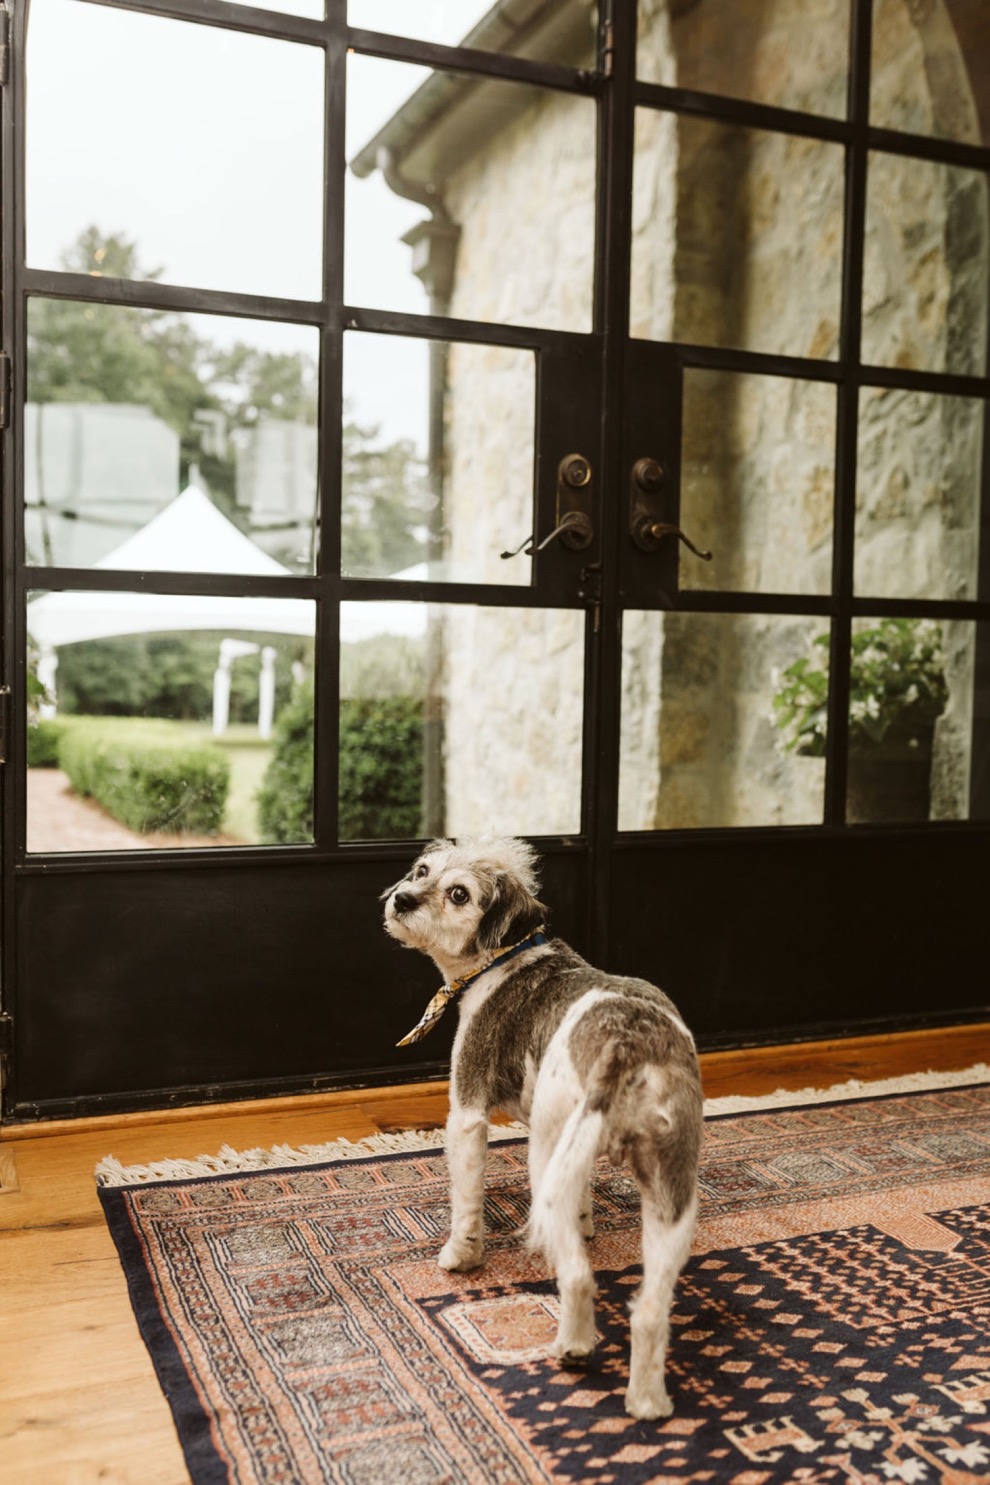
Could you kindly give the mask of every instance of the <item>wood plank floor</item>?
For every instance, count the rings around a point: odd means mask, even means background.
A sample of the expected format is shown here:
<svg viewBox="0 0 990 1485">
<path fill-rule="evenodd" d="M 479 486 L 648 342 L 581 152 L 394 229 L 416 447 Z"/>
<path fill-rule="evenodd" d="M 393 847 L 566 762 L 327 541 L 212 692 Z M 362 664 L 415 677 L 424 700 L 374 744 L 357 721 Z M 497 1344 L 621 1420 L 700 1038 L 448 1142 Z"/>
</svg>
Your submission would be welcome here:
<svg viewBox="0 0 990 1485">
<path fill-rule="evenodd" d="M 0 1479 L 7 1485 L 186 1485 L 188 1477 L 166 1404 L 134 1322 L 121 1269 L 102 1216 L 92 1175 L 97 1160 L 110 1153 L 129 1164 L 215 1152 L 224 1143 L 238 1149 L 361 1138 L 380 1131 L 441 1125 L 446 1115 L 446 1085 L 433 1084 L 90 1120 L 0 1130 Z M 870 1079 L 926 1070 L 961 1069 L 990 1058 L 990 1024 L 707 1055 L 702 1064 L 707 1096 L 764 1093 L 778 1088 L 829 1087 L 851 1078 Z"/>
</svg>

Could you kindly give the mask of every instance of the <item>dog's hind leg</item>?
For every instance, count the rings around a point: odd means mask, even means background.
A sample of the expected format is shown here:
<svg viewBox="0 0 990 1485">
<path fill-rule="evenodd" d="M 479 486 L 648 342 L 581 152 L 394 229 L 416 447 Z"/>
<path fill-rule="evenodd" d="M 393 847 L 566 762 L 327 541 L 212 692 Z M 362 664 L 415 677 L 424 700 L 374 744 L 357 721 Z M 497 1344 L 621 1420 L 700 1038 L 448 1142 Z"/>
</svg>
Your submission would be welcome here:
<svg viewBox="0 0 990 1485">
<path fill-rule="evenodd" d="M 625 1398 L 625 1410 L 637 1419 L 650 1420 L 669 1416 L 674 1409 L 666 1388 L 665 1368 L 670 1312 L 675 1282 L 688 1255 L 695 1226 L 696 1198 L 676 1221 L 669 1220 L 670 1204 L 644 1188 L 642 1193 L 643 1249 L 643 1282 L 631 1306 L 631 1355 L 630 1378 Z"/>
<path fill-rule="evenodd" d="M 446 1127 L 446 1151 L 450 1183 L 451 1205 L 451 1234 L 437 1258 L 440 1266 L 448 1270 L 468 1270 L 479 1266 L 483 1258 L 484 1234 L 484 1183 L 487 1148 L 488 1122 L 485 1111 L 452 1105 Z"/>
</svg>

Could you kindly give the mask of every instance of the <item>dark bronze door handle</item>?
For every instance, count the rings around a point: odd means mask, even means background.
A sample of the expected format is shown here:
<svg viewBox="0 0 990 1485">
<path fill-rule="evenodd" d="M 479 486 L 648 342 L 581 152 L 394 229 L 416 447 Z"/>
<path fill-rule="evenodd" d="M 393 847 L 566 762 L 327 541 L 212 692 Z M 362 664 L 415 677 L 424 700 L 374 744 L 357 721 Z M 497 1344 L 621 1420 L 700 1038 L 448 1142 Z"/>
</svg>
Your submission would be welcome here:
<svg viewBox="0 0 990 1485">
<path fill-rule="evenodd" d="M 696 556 L 706 561 L 712 560 L 712 552 L 700 549 L 678 525 L 661 519 L 660 498 L 666 479 L 666 471 L 659 461 L 647 456 L 636 461 L 630 473 L 630 502 L 629 529 L 632 542 L 643 552 L 655 552 L 667 537 L 674 536 L 688 547 Z"/>
</svg>

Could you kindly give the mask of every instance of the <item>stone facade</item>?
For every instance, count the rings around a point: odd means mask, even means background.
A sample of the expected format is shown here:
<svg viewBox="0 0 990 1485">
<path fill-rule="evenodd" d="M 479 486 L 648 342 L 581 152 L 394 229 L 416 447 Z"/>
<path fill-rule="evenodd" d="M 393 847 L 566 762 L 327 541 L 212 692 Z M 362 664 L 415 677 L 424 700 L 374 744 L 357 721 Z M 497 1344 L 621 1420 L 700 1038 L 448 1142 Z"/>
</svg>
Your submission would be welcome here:
<svg viewBox="0 0 990 1485">
<path fill-rule="evenodd" d="M 770 351 L 829 361 L 839 355 L 844 197 L 844 151 L 836 145 L 640 109 L 636 130 L 630 330 L 635 337 Z M 822 818 L 822 760 L 784 755 L 772 717 L 773 676 L 811 648 L 824 620 L 634 612 L 625 621 L 620 825 L 640 829 L 813 822 Z M 716 556 L 710 568 L 683 555 L 681 584 L 761 593 L 826 594 L 831 584 L 836 393 L 828 383 L 722 372 L 686 373 L 681 524 Z M 588 161 L 586 100 L 550 94 L 519 114 L 447 183 L 446 204 L 460 231 L 451 314 L 582 330 L 589 328 L 594 205 Z M 559 832 L 567 811 L 548 785 L 547 736 L 519 722 L 554 708 L 553 774 L 580 777 L 581 721 L 559 681 L 579 678 L 582 632 L 568 616 L 480 609 L 443 630 L 448 830 L 504 825 L 506 791 L 512 795 L 513 830 Z M 884 366 L 982 372 L 986 340 L 988 236 L 985 177 L 888 154 L 870 160 L 863 304 L 863 359 Z M 859 410 L 855 590 L 876 599 L 974 595 L 983 408 L 965 399 L 867 388 Z M 842 116 L 846 102 L 847 0 L 641 0 L 639 70 L 644 78 Z M 514 389 L 508 371 L 480 419 L 454 346 L 448 367 L 446 508 L 451 559 L 484 580 L 506 580 L 497 553 L 525 537 L 531 489 L 523 457 L 499 501 L 484 498 L 488 470 L 519 446 L 514 432 L 530 427 L 529 390 Z M 942 0 L 877 0 L 873 114 L 885 123 L 975 141 L 980 110 Z M 937 732 L 932 811 L 939 818 L 966 815 L 974 626 L 954 625 L 944 632 L 950 700 Z"/>
</svg>

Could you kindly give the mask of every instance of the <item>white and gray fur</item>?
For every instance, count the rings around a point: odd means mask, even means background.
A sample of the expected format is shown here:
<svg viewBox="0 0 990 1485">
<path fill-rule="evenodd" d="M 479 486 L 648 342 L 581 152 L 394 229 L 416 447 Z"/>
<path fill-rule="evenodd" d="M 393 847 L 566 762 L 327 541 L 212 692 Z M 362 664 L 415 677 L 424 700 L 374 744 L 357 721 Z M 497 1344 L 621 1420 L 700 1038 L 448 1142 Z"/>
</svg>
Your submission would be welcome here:
<svg viewBox="0 0 990 1485">
<path fill-rule="evenodd" d="M 672 1413 L 664 1376 L 669 1314 L 675 1281 L 689 1252 L 697 1212 L 697 1170 L 702 1132 L 702 1094 L 694 1041 L 670 999 L 650 983 L 597 971 L 558 938 L 491 968 L 465 989 L 459 1001 L 459 1024 L 453 1049 L 446 1145 L 451 1184 L 451 1233 L 438 1258 L 442 1268 L 469 1271 L 482 1263 L 484 1177 L 489 1115 L 498 1108 L 529 1123 L 530 1241 L 543 1250 L 558 1282 L 561 1318 L 551 1354 L 566 1364 L 585 1364 L 596 1346 L 594 1276 L 584 1239 L 593 1235 L 590 1177 L 599 1154 L 628 1165 L 642 1195 L 643 1280 L 632 1306 L 630 1375 L 625 1408 L 635 1418 L 656 1419 Z M 499 949 L 522 942 L 543 923 L 546 910 L 538 900 L 535 855 L 526 843 L 508 838 L 434 842 L 418 857 L 408 875 L 385 893 L 385 929 L 396 939 L 431 956 L 447 983 L 483 968 Z"/>
</svg>

